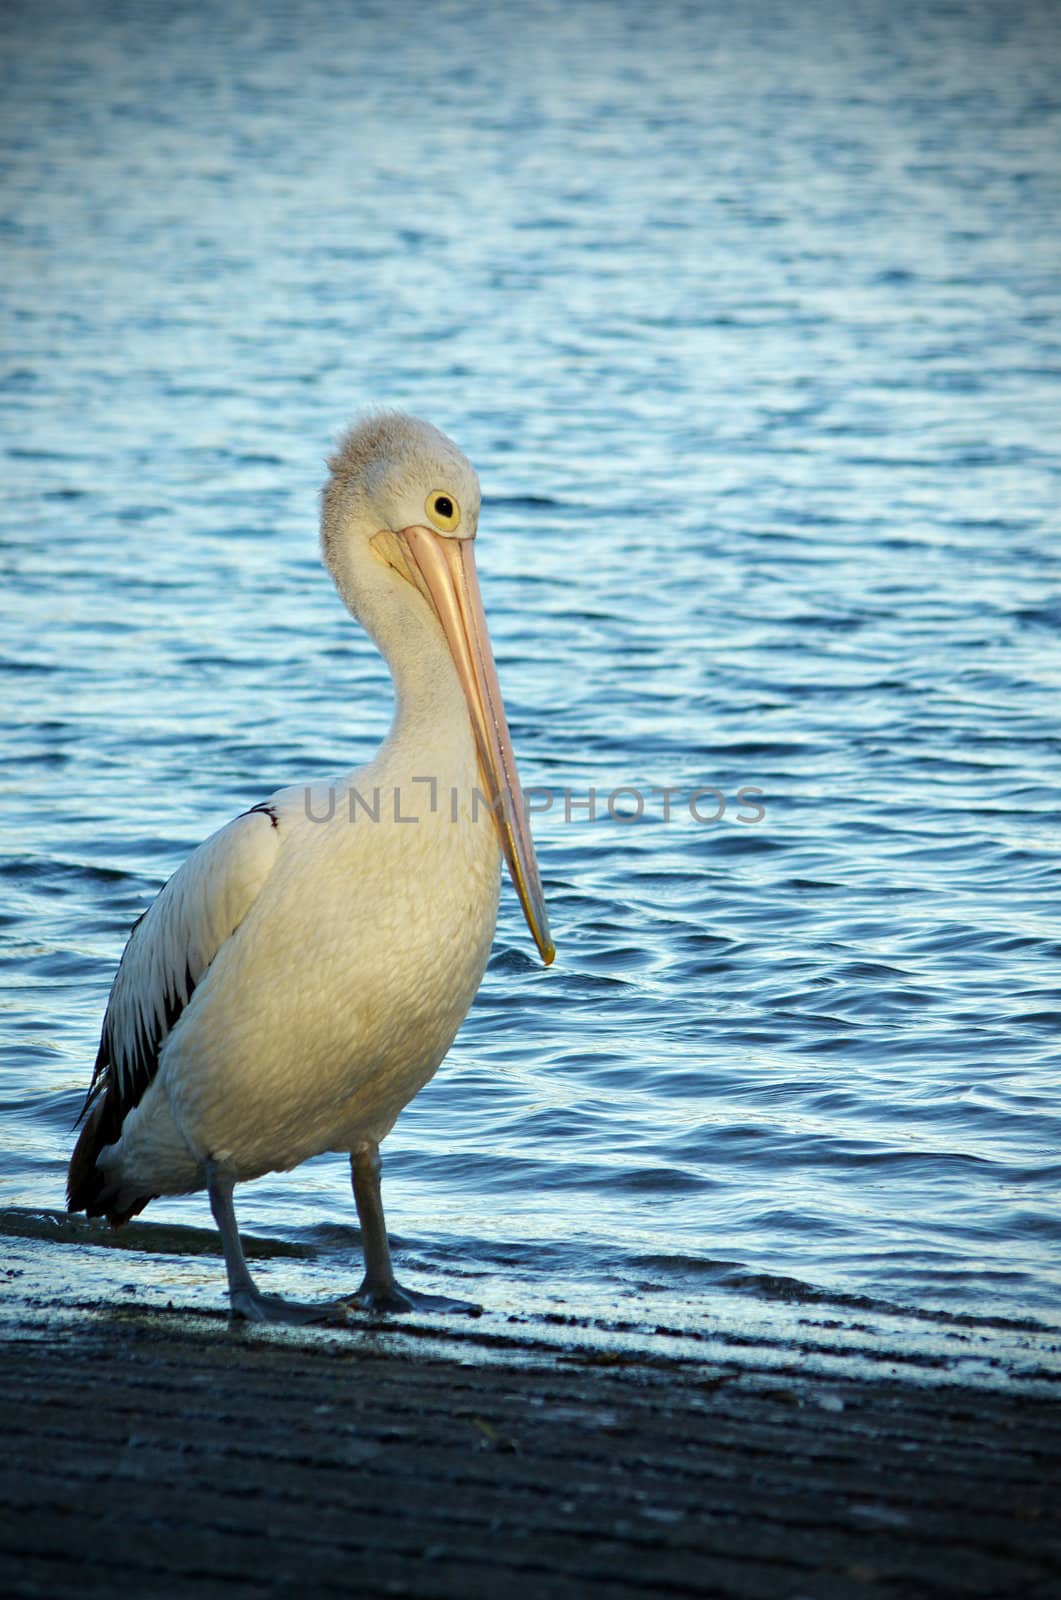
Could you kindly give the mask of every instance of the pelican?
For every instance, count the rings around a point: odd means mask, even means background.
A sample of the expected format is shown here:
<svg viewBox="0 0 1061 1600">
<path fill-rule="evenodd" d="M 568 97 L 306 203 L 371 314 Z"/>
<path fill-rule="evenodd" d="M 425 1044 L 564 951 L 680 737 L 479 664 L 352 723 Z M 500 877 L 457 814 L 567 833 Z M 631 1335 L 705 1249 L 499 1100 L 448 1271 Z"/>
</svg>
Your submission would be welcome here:
<svg viewBox="0 0 1061 1600">
<path fill-rule="evenodd" d="M 400 413 L 384 413 L 354 425 L 330 460 L 321 513 L 322 555 L 345 605 L 381 650 L 393 677 L 396 706 L 390 733 L 373 761 L 326 786 L 284 788 L 213 833 L 176 871 L 132 930 L 111 989 L 98 1054 L 68 1175 L 68 1209 L 122 1224 L 157 1197 L 206 1190 L 222 1244 L 232 1315 L 249 1321 L 300 1320 L 307 1311 L 261 1293 L 245 1265 L 233 1203 L 234 1185 L 332 1151 L 348 1153 L 364 1254 L 364 1278 L 348 1305 L 378 1311 L 478 1309 L 398 1286 L 393 1272 L 381 1199 L 379 1146 L 406 1105 L 439 1068 L 480 985 L 494 934 L 503 854 L 544 964 L 554 956 L 544 898 L 485 621 L 473 553 L 481 502 L 477 474 L 458 448 L 431 424 Z"/>
</svg>

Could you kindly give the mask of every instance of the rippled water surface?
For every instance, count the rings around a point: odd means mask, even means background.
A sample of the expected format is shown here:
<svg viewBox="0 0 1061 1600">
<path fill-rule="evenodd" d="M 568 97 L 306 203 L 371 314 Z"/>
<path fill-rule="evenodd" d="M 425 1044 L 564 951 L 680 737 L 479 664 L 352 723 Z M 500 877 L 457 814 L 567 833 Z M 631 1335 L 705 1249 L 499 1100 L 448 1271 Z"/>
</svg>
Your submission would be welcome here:
<svg viewBox="0 0 1061 1600">
<path fill-rule="evenodd" d="M 385 1197 L 408 1275 L 472 1290 L 494 1311 L 571 1311 L 697 1326 L 714 1306 L 811 1302 L 1057 1324 L 1061 1118 L 1057 1091 L 1061 561 L 1061 50 L 1052 5 L 558 5 L 74 6 L 6 6 L 0 28 L 3 499 L 0 514 L 6 707 L 1 1207 L 54 1208 L 113 970 L 132 920 L 201 837 L 279 785 L 324 777 L 370 755 L 390 719 L 384 667 L 344 613 L 316 557 L 316 496 L 336 431 L 370 403 L 402 404 L 445 427 L 478 465 L 485 489 L 479 566 L 524 779 L 555 791 L 535 829 L 560 955 L 542 970 L 508 887 L 488 979 L 446 1064 L 388 1140 Z M 353 1278 L 356 1237 L 345 1162 L 336 1155 L 239 1192 L 245 1230 L 305 1245 L 317 1284 Z M 206 1225 L 203 1196 L 151 1206 L 146 1222 Z M 221 1267 L 170 1268 L 208 1302 L 223 1302 Z M 645 797 L 639 821 L 608 813 L 619 786 Z M 295 1267 L 279 1256 L 262 1270 L 281 1289 Z M 106 1272 L 149 1282 L 148 1260 Z"/>
</svg>

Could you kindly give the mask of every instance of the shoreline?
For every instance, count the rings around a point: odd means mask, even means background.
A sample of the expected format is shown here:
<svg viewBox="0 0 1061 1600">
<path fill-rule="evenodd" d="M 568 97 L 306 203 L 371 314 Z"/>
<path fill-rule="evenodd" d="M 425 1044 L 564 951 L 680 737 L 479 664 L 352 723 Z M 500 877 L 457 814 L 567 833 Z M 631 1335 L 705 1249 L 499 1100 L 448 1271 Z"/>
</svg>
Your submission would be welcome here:
<svg viewBox="0 0 1061 1600">
<path fill-rule="evenodd" d="M 1061 1325 L 1034 1316 L 990 1315 L 882 1302 L 858 1295 L 806 1289 L 790 1280 L 767 1280 L 761 1294 L 716 1287 L 663 1304 L 651 1293 L 611 1301 L 557 1292 L 551 1275 L 524 1281 L 504 1276 L 484 1285 L 475 1277 L 424 1274 L 421 1249 L 390 1235 L 399 1271 L 415 1287 L 462 1294 L 484 1304 L 480 1317 L 425 1315 L 372 1319 L 355 1312 L 343 1332 L 350 1339 L 372 1336 L 454 1360 L 530 1363 L 569 1359 L 616 1361 L 720 1375 L 783 1375 L 797 1366 L 807 1375 L 1015 1389 L 1054 1398 L 1061 1387 Z M 69 1310 L 107 1314 L 136 1307 L 142 1314 L 176 1312 L 209 1326 L 225 1320 L 227 1298 L 220 1242 L 215 1228 L 139 1218 L 114 1230 L 107 1223 L 44 1207 L 0 1207 L 8 1295 L 0 1299 L 0 1337 L 6 1325 L 16 1329 L 50 1319 Z M 240 1231 L 245 1253 L 268 1292 L 324 1307 L 355 1286 L 362 1268 L 359 1234 L 351 1228 L 338 1249 Z M 306 1337 L 321 1333 L 320 1325 L 309 1325 Z"/>
<path fill-rule="evenodd" d="M 824 1372 L 804 1362 L 795 1347 L 786 1367 L 770 1366 L 750 1342 L 744 1366 L 668 1357 L 664 1350 L 592 1347 L 565 1334 L 545 1345 L 513 1329 L 502 1341 L 493 1316 L 452 1327 L 359 1321 L 348 1330 L 233 1327 L 223 1312 L 152 1306 L 114 1294 L 58 1304 L 46 1259 L 69 1246 L 24 1239 L 21 1268 L 6 1268 L 0 1394 L 5 1442 L 0 1503 L 0 1578 L 5 1596 L 232 1596 L 334 1592 L 486 1600 L 511 1586 L 542 1600 L 708 1594 L 766 1600 L 955 1595 L 1044 1599 L 1061 1594 L 1061 1381 L 1044 1370 L 1035 1385 L 994 1386 Z"/>
</svg>

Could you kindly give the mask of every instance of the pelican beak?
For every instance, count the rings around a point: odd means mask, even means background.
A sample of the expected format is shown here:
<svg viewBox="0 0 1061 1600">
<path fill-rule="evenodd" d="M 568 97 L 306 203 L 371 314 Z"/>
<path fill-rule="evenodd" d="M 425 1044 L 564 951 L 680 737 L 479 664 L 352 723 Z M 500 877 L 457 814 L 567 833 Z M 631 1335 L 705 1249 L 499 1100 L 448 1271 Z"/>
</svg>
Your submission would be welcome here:
<svg viewBox="0 0 1061 1600">
<path fill-rule="evenodd" d="M 506 860 L 529 927 L 544 963 L 549 966 L 555 955 L 540 877 L 487 629 L 470 539 L 445 537 L 424 526 L 410 526 L 393 538 L 397 551 L 389 543 L 388 535 L 377 536 L 383 558 L 402 571 L 394 556 L 399 550 L 407 570 L 402 573 L 424 594 L 442 626 L 469 709 L 486 796 Z"/>
</svg>

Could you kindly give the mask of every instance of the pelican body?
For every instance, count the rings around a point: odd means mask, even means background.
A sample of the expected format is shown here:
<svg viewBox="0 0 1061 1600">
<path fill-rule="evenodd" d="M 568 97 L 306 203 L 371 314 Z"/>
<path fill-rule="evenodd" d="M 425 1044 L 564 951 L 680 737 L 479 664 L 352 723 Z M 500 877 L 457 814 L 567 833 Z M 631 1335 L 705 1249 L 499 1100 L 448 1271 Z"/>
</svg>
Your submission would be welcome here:
<svg viewBox="0 0 1061 1600">
<path fill-rule="evenodd" d="M 322 504 L 322 553 L 343 600 L 381 648 L 393 676 L 397 705 L 391 731 L 373 762 L 324 786 L 287 788 L 230 822 L 187 858 L 133 929 L 111 990 L 97 1060 L 68 1177 L 68 1208 L 122 1223 L 157 1196 L 207 1189 L 221 1236 L 233 1314 L 255 1321 L 297 1313 L 261 1295 L 245 1266 L 233 1209 L 234 1184 L 297 1165 L 323 1150 L 349 1152 L 365 1257 L 365 1277 L 351 1303 L 380 1310 L 458 1306 L 398 1287 L 391 1266 L 380 1194 L 379 1146 L 402 1109 L 439 1068 L 479 987 L 493 939 L 503 853 L 544 962 L 554 957 L 543 895 L 481 604 L 473 556 L 481 492 L 473 468 L 447 437 L 420 420 L 389 412 L 355 426 L 332 459 Z"/>
</svg>

